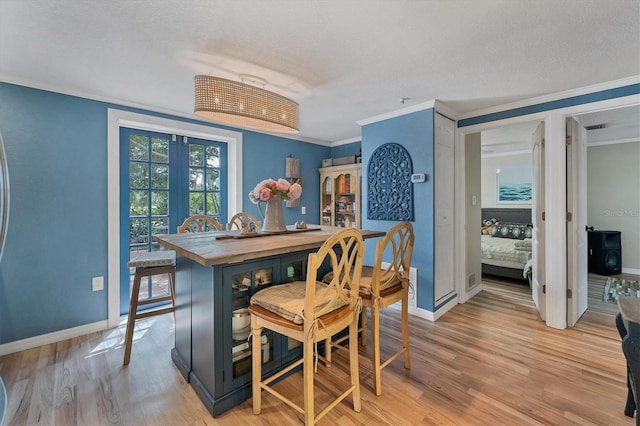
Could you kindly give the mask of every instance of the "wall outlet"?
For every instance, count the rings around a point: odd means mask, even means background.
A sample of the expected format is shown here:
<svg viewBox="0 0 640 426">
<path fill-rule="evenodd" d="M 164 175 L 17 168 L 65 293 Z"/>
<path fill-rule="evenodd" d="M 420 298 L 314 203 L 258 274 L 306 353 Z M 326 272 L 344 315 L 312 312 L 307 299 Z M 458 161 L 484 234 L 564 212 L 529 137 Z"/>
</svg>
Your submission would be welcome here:
<svg viewBox="0 0 640 426">
<path fill-rule="evenodd" d="M 95 276 L 97 277 L 92 277 L 92 291 L 100 291 L 104 289 L 104 277 L 102 276 Z"/>
<path fill-rule="evenodd" d="M 302 206 L 301 209 L 301 214 L 304 214 L 302 215 L 306 214 L 306 206 Z"/>
</svg>

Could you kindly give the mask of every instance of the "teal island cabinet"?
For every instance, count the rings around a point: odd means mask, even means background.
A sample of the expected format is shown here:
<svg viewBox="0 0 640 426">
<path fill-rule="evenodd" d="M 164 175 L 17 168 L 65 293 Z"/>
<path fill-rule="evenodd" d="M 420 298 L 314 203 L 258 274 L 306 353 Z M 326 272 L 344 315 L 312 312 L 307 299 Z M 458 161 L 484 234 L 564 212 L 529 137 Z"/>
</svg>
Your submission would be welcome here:
<svg viewBox="0 0 640 426">
<path fill-rule="evenodd" d="M 317 250 L 328 237 L 343 228 L 312 225 L 307 230 L 297 230 L 289 226 L 286 234 L 245 236 L 238 231 L 161 235 L 153 237 L 164 248 L 175 250 L 177 255 L 176 266 L 175 346 L 171 354 L 174 363 L 184 377 L 192 386 L 213 417 L 246 400 L 251 396 L 251 345 L 248 339 L 250 333 L 249 316 L 247 310 L 251 295 L 265 287 L 305 279 L 308 254 Z M 263 370 L 265 374 L 285 367 L 301 357 L 301 347 L 299 343 L 271 331 L 266 331 L 262 336 Z M 364 239 L 383 236 L 385 232 L 361 230 Z"/>
</svg>

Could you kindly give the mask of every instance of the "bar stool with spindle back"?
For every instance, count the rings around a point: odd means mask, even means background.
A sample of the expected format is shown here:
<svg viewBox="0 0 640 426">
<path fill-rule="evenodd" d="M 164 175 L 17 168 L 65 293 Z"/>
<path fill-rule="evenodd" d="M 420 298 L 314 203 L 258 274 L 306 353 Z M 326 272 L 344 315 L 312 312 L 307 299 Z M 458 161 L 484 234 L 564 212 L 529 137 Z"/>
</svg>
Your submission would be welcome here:
<svg viewBox="0 0 640 426">
<path fill-rule="evenodd" d="M 170 250 L 160 250 L 151 252 L 141 252 L 128 262 L 128 267 L 135 267 L 135 271 L 126 331 L 125 336 L 125 351 L 123 364 L 128 365 L 130 360 L 135 322 L 138 319 L 150 317 L 174 312 L 175 308 L 175 265 L 176 255 L 174 251 Z M 154 297 L 140 301 L 139 295 L 142 278 L 155 275 L 161 275 L 168 274 L 169 282 L 168 295 Z M 154 303 L 162 302 L 165 301 L 171 301 L 171 306 L 155 308 L 138 312 L 138 307 Z"/>
</svg>

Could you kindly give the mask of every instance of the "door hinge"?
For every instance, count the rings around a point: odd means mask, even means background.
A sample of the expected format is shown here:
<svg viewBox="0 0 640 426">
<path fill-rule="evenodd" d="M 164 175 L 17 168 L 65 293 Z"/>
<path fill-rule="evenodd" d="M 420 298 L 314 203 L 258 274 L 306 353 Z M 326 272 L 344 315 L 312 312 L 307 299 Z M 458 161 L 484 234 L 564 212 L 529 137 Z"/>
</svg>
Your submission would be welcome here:
<svg viewBox="0 0 640 426">
<path fill-rule="evenodd" d="M 571 222 L 572 220 L 572 214 L 571 212 L 567 212 L 566 218 L 567 222 Z"/>
<path fill-rule="evenodd" d="M 546 285 L 545 283 L 542 287 L 542 290 L 543 294 L 546 294 Z"/>
<path fill-rule="evenodd" d="M 566 296 L 568 299 L 572 298 L 572 291 L 571 289 L 567 289 Z"/>
<path fill-rule="evenodd" d="M 566 139 L 566 145 L 568 146 L 572 144 L 572 140 L 571 136 L 567 136 Z"/>
<path fill-rule="evenodd" d="M 544 137 L 541 141 L 541 145 L 544 149 L 545 145 L 545 141 Z"/>
<path fill-rule="evenodd" d="M 545 212 L 544 210 L 541 214 L 542 221 L 545 221 L 545 215 L 546 217 Z"/>
</svg>

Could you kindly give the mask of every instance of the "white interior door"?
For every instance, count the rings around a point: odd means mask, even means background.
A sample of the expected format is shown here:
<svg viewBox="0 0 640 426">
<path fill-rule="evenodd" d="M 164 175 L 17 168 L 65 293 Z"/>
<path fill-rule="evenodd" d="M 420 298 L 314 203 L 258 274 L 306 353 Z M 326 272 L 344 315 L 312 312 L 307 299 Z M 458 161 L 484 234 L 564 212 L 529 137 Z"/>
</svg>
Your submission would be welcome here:
<svg viewBox="0 0 640 426">
<path fill-rule="evenodd" d="M 586 166 L 586 130 L 574 118 L 568 118 L 566 123 L 567 141 L 567 208 L 570 218 L 567 222 L 567 287 L 571 295 L 567 299 L 567 326 L 572 328 L 588 307 L 587 246 L 587 234 L 586 227 L 587 223 Z"/>
<path fill-rule="evenodd" d="M 545 206 L 545 194 L 544 190 L 545 186 L 544 153 L 544 121 L 537 128 L 533 135 L 532 148 L 533 187 L 532 202 L 532 220 L 533 224 L 532 253 L 533 266 L 532 271 L 532 281 L 531 285 L 532 297 L 542 320 L 546 320 L 545 279 L 545 229 L 543 217 Z"/>
<path fill-rule="evenodd" d="M 434 298 L 436 306 L 455 292 L 454 239 L 445 237 L 454 235 L 454 185 L 455 179 L 454 156 L 454 140 L 455 122 L 437 113 L 434 118 L 435 135 L 434 158 L 435 168 L 434 172 L 435 192 L 435 207 L 434 211 L 435 225 L 435 237 L 438 242 L 434 249 L 434 265 L 437 265 L 434 272 Z"/>
</svg>

